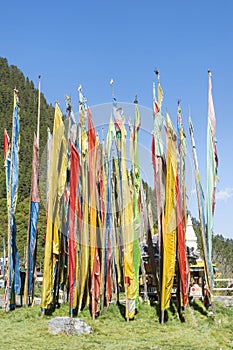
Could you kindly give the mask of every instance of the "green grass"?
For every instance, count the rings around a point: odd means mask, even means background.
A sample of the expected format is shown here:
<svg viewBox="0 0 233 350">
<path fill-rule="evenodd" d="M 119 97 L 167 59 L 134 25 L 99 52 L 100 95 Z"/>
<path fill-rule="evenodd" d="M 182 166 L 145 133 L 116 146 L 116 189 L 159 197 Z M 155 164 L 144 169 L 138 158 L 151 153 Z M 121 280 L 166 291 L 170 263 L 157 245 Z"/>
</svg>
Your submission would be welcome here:
<svg viewBox="0 0 233 350">
<path fill-rule="evenodd" d="M 120 312 L 118 306 L 112 305 L 101 314 L 100 317 L 93 321 L 90 315 L 89 310 L 85 309 L 80 315 L 94 330 L 94 334 L 81 336 L 53 335 L 48 332 L 48 320 L 56 316 L 68 316 L 68 305 L 65 304 L 55 311 L 52 316 L 40 316 L 40 306 L 25 308 L 19 308 L 8 313 L 3 310 L 0 311 L 1 328 L 0 337 L 0 350 L 20 350 L 35 349 L 39 350 L 72 349 L 164 349 L 186 349 L 190 350 L 211 349 L 233 349 L 233 328 L 232 324 L 233 316 L 233 308 L 225 307 L 219 304 L 216 305 L 216 322 L 213 317 L 207 315 L 200 301 L 196 302 L 192 307 L 188 307 L 186 311 L 186 322 L 182 322 L 177 318 L 176 309 L 174 312 L 168 311 L 168 319 L 166 323 L 161 325 L 154 307 L 145 304 L 141 304 L 134 321 L 126 322 Z"/>
</svg>

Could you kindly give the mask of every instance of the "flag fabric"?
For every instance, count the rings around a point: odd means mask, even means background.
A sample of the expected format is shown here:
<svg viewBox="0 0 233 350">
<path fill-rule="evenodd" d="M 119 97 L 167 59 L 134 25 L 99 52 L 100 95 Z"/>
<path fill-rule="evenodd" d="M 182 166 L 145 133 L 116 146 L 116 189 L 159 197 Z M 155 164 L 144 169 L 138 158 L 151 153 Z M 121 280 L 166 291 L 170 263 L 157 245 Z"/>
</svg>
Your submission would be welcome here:
<svg viewBox="0 0 233 350">
<path fill-rule="evenodd" d="M 122 173 L 123 203 L 123 217 L 122 228 L 125 242 L 124 259 L 125 288 L 128 305 L 125 316 L 128 319 L 133 319 L 135 314 L 137 289 L 136 283 L 134 263 L 134 231 L 133 208 L 133 201 L 130 194 L 130 189 L 129 178 L 126 167 L 126 130 L 124 125 L 122 122 L 121 131 L 121 163 Z"/>
<path fill-rule="evenodd" d="M 114 139 L 115 141 L 116 133 L 113 121 L 111 116 L 109 123 L 107 135 L 106 138 L 106 153 L 107 159 L 110 159 L 111 151 L 113 144 Z"/>
<path fill-rule="evenodd" d="M 54 212 L 55 220 L 54 218 L 53 237 L 53 250 L 54 262 L 57 261 L 54 265 L 54 302 L 56 305 L 59 304 L 59 292 L 62 272 L 61 267 L 62 262 L 61 260 L 61 256 L 63 240 L 62 226 L 63 224 L 62 222 L 64 210 L 64 206 L 67 194 L 66 195 L 67 175 L 67 165 L 68 161 L 67 160 L 68 156 L 67 145 L 67 141 L 64 133 L 63 132 L 61 140 L 59 156 L 57 172 L 58 176 L 57 181 L 57 191 Z"/>
<path fill-rule="evenodd" d="M 116 135 L 115 130 L 114 124 L 112 118 L 110 118 L 106 140 L 106 150 L 105 152 L 107 161 L 106 168 L 107 173 L 106 175 L 107 179 L 106 188 L 106 214 L 104 236 L 104 259 L 103 278 L 104 284 L 103 288 L 105 297 L 107 304 L 111 301 L 112 295 L 112 269 L 111 269 L 113 249 L 113 225 L 114 227 L 113 218 L 112 207 L 113 203 L 112 194 L 112 174 L 113 164 L 112 153 L 113 143 Z"/>
<path fill-rule="evenodd" d="M 66 185 L 67 167 L 67 142 L 63 131 L 60 144 L 60 149 L 58 155 L 58 160 L 56 172 L 57 172 L 57 177 L 56 192 L 54 206 L 54 210 L 53 214 L 54 214 L 53 237 L 53 259 L 54 261 L 53 266 L 53 304 L 56 305 L 59 303 L 59 291 L 60 287 L 61 267 L 61 254 L 62 234 L 61 230 L 62 226 L 62 220 L 63 202 Z"/>
<path fill-rule="evenodd" d="M 123 110 L 118 107 L 114 97 L 113 116 L 110 120 L 105 146 L 100 144 L 94 125 L 90 108 L 87 107 L 85 98 L 79 89 L 80 99 L 79 107 L 80 125 L 76 125 L 68 98 L 67 103 L 69 126 L 67 138 L 70 146 L 67 153 L 67 144 L 61 110 L 56 102 L 54 120 L 53 135 L 48 145 L 47 221 L 44 262 L 44 275 L 42 289 L 42 310 L 48 309 L 57 299 L 60 281 L 62 255 L 66 248 L 68 267 L 68 279 L 62 281 L 68 283 L 70 316 L 77 307 L 79 313 L 84 305 L 89 306 L 94 319 L 99 313 L 99 299 L 101 294 L 101 303 L 110 303 L 114 289 L 118 293 L 123 271 L 126 302 L 125 318 L 133 319 L 138 306 L 140 255 L 139 242 L 142 232 L 147 231 L 149 258 L 154 265 L 152 269 L 155 278 L 162 314 L 170 305 L 170 298 L 173 285 L 177 257 L 184 307 L 188 303 L 187 280 L 188 268 L 185 243 L 186 203 L 185 180 L 184 173 L 185 167 L 186 141 L 179 108 L 178 115 L 178 140 L 168 113 L 166 117 L 166 158 L 163 145 L 163 122 L 162 109 L 163 93 L 159 80 L 158 85 L 158 100 L 155 96 L 155 85 L 153 85 L 153 107 L 154 123 L 151 148 L 154 173 L 154 186 L 158 224 L 159 260 L 160 267 L 159 274 L 154 259 L 155 253 L 152 240 L 153 224 L 151 204 L 147 212 L 142 185 L 139 162 L 139 140 L 140 118 L 138 104 L 135 105 L 134 131 L 130 125 L 130 149 L 131 171 L 127 170 L 127 135 Z M 208 180 L 207 223 L 208 243 L 207 258 L 211 258 L 211 238 L 214 209 L 214 197 L 217 175 L 217 158 L 215 142 L 215 119 L 211 89 L 211 80 L 209 76 L 208 131 L 208 158 L 211 165 Z M 28 289 L 30 294 L 33 279 L 36 230 L 39 208 L 38 179 L 38 158 L 33 159 L 33 169 L 30 223 L 30 236 L 28 266 L 30 275 Z M 14 209 L 17 198 L 17 178 L 12 176 L 12 195 L 11 202 Z M 6 168 L 9 151 L 9 137 L 4 132 L 4 153 Z M 197 181 L 203 209 L 204 199 L 201 195 L 201 181 Z M 62 227 L 68 232 L 68 238 L 65 244 Z M 205 231 L 205 216 L 202 208 L 202 224 Z M 15 223 L 13 215 L 12 232 L 15 233 Z M 12 246 L 15 245 L 15 236 L 12 237 Z M 12 157 L 16 166 L 19 161 Z M 177 152 L 176 144 L 178 144 L 179 158 Z M 84 127 L 87 120 L 88 130 Z M 6 175 L 7 184 L 11 183 Z M 113 157 L 116 150 L 118 157 Z M 11 267 L 15 263 L 12 258 Z M 68 221 L 62 223 L 62 218 Z"/>
<path fill-rule="evenodd" d="M 115 105 L 113 109 L 114 117 L 114 122 L 116 130 L 116 139 L 119 174 L 120 186 L 122 219 L 121 224 L 124 248 L 124 258 L 123 262 L 124 266 L 124 280 L 126 299 L 126 306 L 125 315 L 126 319 L 133 319 L 135 314 L 136 299 L 137 291 L 136 281 L 135 277 L 134 258 L 134 215 L 133 198 L 131 194 L 132 188 L 130 176 L 127 171 L 126 163 L 126 137 L 127 135 L 124 123 L 125 119 L 122 108 L 118 108 Z"/>
<path fill-rule="evenodd" d="M 29 228 L 28 252 L 28 294 L 32 293 L 33 278 L 35 266 L 35 250 L 36 246 L 37 226 L 38 221 L 40 204 L 39 201 L 39 191 L 38 187 L 39 171 L 39 161 L 38 144 L 37 139 L 34 133 L 33 155 L 32 166 L 32 172 L 31 195 L 30 211 Z"/>
<path fill-rule="evenodd" d="M 76 218 L 77 206 L 77 199 L 78 181 L 80 169 L 80 160 L 78 152 L 74 145 L 71 145 L 70 152 L 70 159 L 71 163 L 70 166 L 70 197 L 69 220 L 69 246 L 68 244 L 69 250 L 69 287 L 70 309 L 70 314 L 73 315 L 74 299 L 74 289 L 78 281 L 76 281 L 76 270 L 77 266 L 76 257 L 76 228 L 77 222 Z"/>
<path fill-rule="evenodd" d="M 80 249 L 80 280 L 79 291 L 78 312 L 81 312 L 82 306 L 86 303 L 84 298 L 86 287 L 88 282 L 89 266 L 89 218 L 88 197 L 89 199 L 88 190 L 88 152 L 88 138 L 85 126 L 86 114 L 87 116 L 85 101 L 82 94 L 80 96 L 80 112 L 79 110 L 80 118 L 80 123 L 81 127 L 80 136 L 79 142 L 81 151 L 81 192 L 82 222 L 81 226 Z"/>
<path fill-rule="evenodd" d="M 186 145 L 186 139 L 182 122 L 180 104 L 178 101 L 177 131 L 177 139 L 178 161 L 178 169 L 176 181 L 176 201 L 177 223 L 177 237 L 178 245 L 177 243 L 178 257 L 178 262 L 181 290 L 183 306 L 187 306 L 188 302 L 188 283 L 187 285 L 188 277 L 188 261 L 186 251 L 185 239 L 186 217 L 186 197 L 185 174 L 185 167 Z"/>
<path fill-rule="evenodd" d="M 101 221 L 100 236 L 100 256 L 101 260 L 100 263 L 101 267 L 100 272 L 100 287 L 101 307 L 101 312 L 104 308 L 105 288 L 105 243 L 106 221 L 106 191 L 107 193 L 106 184 L 106 173 L 105 150 L 105 143 L 103 139 L 101 146 L 100 144 L 101 157 L 99 175 L 99 193 Z"/>
<path fill-rule="evenodd" d="M 212 262 L 212 245 L 213 225 L 213 221 L 215 205 L 215 194 L 217 178 L 218 160 L 217 155 L 215 135 L 216 135 L 216 123 L 214 107 L 212 93 L 212 80 L 211 73 L 209 70 L 208 75 L 208 118 L 207 141 L 207 180 L 206 203 L 206 210 L 207 232 L 208 256 L 208 262 L 209 268 L 211 275 L 211 282 L 213 288 L 214 279 L 213 275 Z"/>
<path fill-rule="evenodd" d="M 194 165 L 195 175 L 196 190 L 198 205 L 199 218 L 200 224 L 202 243 L 203 252 L 204 264 L 204 268 L 205 278 L 208 290 L 211 292 L 212 286 L 211 288 L 210 271 L 209 273 L 208 254 L 207 244 L 206 233 L 206 228 L 205 207 L 205 198 L 203 189 L 201 181 L 200 171 L 199 170 L 197 156 L 196 151 L 196 147 L 194 138 L 193 133 L 193 127 L 192 122 L 190 116 L 189 118 L 189 129 L 191 140 Z"/>
<path fill-rule="evenodd" d="M 140 256 L 139 239 L 141 235 L 140 210 L 139 206 L 140 192 L 140 173 L 139 158 L 138 135 L 139 130 L 140 126 L 140 116 L 138 107 L 136 104 L 135 112 L 134 135 L 134 158 L 133 162 L 134 162 L 133 166 L 134 172 L 133 176 L 134 192 L 134 264 L 135 274 L 136 286 L 137 290 L 136 291 L 136 295 L 135 308 L 138 309 L 139 286 L 139 274 L 140 260 Z"/>
<path fill-rule="evenodd" d="M 160 79 L 159 78 L 158 85 L 158 106 L 160 110 L 161 110 L 163 98 L 163 91 L 160 83 Z"/>
<path fill-rule="evenodd" d="M 177 231 L 178 251 L 179 271 L 180 280 L 181 284 L 181 290 L 182 296 L 183 306 L 187 306 L 188 302 L 187 278 L 187 258 L 186 254 L 185 235 L 184 216 L 183 218 L 182 203 L 180 193 L 180 187 L 178 175 L 176 177 L 176 204 L 177 226 Z"/>
<path fill-rule="evenodd" d="M 104 288 L 107 304 L 111 301 L 112 294 L 111 281 L 111 267 L 112 245 L 112 232 L 113 228 L 112 213 L 112 167 L 111 150 L 111 146 L 109 152 L 110 150 L 108 161 L 108 170 L 107 191 L 107 195 L 106 216 L 106 221 L 105 240 L 104 249 L 105 247 L 104 268 L 104 280 L 105 288 Z"/>
<path fill-rule="evenodd" d="M 88 159 L 89 165 L 88 163 L 89 183 L 89 195 L 90 205 L 89 209 L 90 221 L 90 270 L 92 271 L 94 263 L 94 253 L 96 245 L 96 225 L 97 221 L 96 210 L 96 201 L 95 192 L 96 176 L 95 172 L 96 166 L 96 149 L 97 137 L 93 123 L 92 118 L 91 111 L 88 107 Z"/>
<path fill-rule="evenodd" d="M 157 280 L 157 287 L 159 302 L 161 297 L 161 290 L 163 261 L 162 256 L 163 237 L 164 217 L 165 195 L 165 165 L 163 143 L 163 124 L 162 107 L 163 93 L 159 80 L 158 85 L 158 102 L 156 99 L 155 88 L 155 84 L 153 84 L 153 104 L 154 126 L 152 136 L 152 161 L 154 173 L 154 192 L 156 203 L 157 216 L 158 228 L 158 245 L 159 253 L 158 251 L 159 265 L 159 281 Z M 153 272 L 157 274 L 156 267 Z"/>
<path fill-rule="evenodd" d="M 6 130 L 4 132 L 4 160 L 6 179 L 6 187 L 7 197 L 7 201 L 8 211 L 9 209 L 10 201 L 9 197 L 10 193 L 9 189 L 10 187 L 10 172 L 11 160 L 10 143 L 10 139 Z"/>
<path fill-rule="evenodd" d="M 7 180 L 9 190 L 8 199 L 9 197 L 8 206 L 9 224 L 8 243 L 10 247 L 10 256 L 8 256 L 9 279 L 7 283 L 8 283 L 10 295 L 10 300 L 8 297 L 8 301 L 10 301 L 10 309 L 15 307 L 14 293 L 20 294 L 21 285 L 20 270 L 20 261 L 18 252 L 16 244 L 16 228 L 15 215 L 18 193 L 19 166 L 19 159 L 20 137 L 20 111 L 18 95 L 16 90 L 14 90 L 14 103 L 13 114 L 12 141 L 10 154 L 9 158 L 10 162 L 5 170 L 9 173 L 6 175 L 11 177 Z M 8 167 L 10 164 L 10 172 Z"/>
<path fill-rule="evenodd" d="M 14 213 L 15 212 L 18 194 L 18 190 L 19 168 L 19 160 L 20 138 L 20 110 L 18 97 L 16 92 L 14 92 L 14 99 L 13 130 L 14 128 L 13 132 L 14 138 L 12 135 L 11 158 L 12 162 L 11 187 L 11 199 L 12 213 Z"/>
<path fill-rule="evenodd" d="M 7 153 L 9 152 L 10 139 L 8 135 L 6 128 L 4 131 L 4 159 L 8 158 L 7 157 Z"/>
<path fill-rule="evenodd" d="M 163 270 L 162 279 L 161 302 L 161 310 L 163 311 L 170 306 L 170 297 L 173 284 L 175 271 L 176 251 L 176 209 L 175 205 L 176 195 L 176 187 L 177 165 L 177 159 L 175 141 L 176 141 L 176 137 L 172 123 L 167 112 L 166 119 L 167 141 L 167 161 L 166 184 L 166 197 L 165 208 L 164 223 L 163 246 Z"/>
<path fill-rule="evenodd" d="M 88 280 L 89 262 L 89 219 L 88 196 L 88 178 L 87 161 L 84 157 L 82 160 L 82 188 L 81 192 L 82 198 L 82 228 L 80 240 L 80 284 L 79 288 L 80 292 L 79 293 L 78 312 L 81 312 L 82 307 L 85 303 L 84 295 Z"/>
<path fill-rule="evenodd" d="M 117 292 L 118 293 L 117 297 L 119 298 L 119 285 L 121 284 L 122 278 L 122 254 L 123 256 L 122 247 L 123 243 L 122 238 L 122 229 L 121 225 L 122 217 L 121 212 L 122 212 L 120 208 L 122 208 L 121 203 L 121 199 L 120 181 L 118 161 L 118 157 L 114 157 L 113 160 L 113 200 L 112 198 L 113 204 L 112 212 L 113 214 L 114 230 L 115 234 L 114 239 L 114 247 L 115 265 L 115 269 L 117 276 L 118 287 Z"/>
<path fill-rule="evenodd" d="M 51 148 L 51 156 L 49 170 L 50 168 L 49 181 L 49 187 L 48 210 L 45 245 L 44 262 L 44 272 L 42 288 L 42 298 L 41 302 L 42 312 L 50 306 L 53 302 L 54 295 L 53 292 L 56 261 L 55 254 L 59 254 L 59 243 L 58 230 L 59 220 L 57 210 L 58 203 L 57 200 L 61 195 L 64 184 L 64 170 L 58 173 L 59 167 L 64 168 L 64 164 L 66 164 L 63 157 L 59 160 L 60 151 L 64 141 L 64 125 L 62 119 L 62 113 L 57 102 L 56 102 L 54 119 L 52 143 Z M 54 181 L 54 179 L 58 179 L 58 181 Z"/>
<path fill-rule="evenodd" d="M 89 171 L 89 190 L 90 206 L 89 210 L 90 224 L 90 263 L 91 283 L 91 287 L 90 291 L 92 295 L 92 315 L 93 317 L 97 316 L 99 311 L 98 307 L 98 303 L 100 292 L 100 269 L 98 249 L 97 242 L 97 221 L 96 198 L 96 165 L 98 144 L 98 140 L 92 119 L 92 116 L 90 108 L 88 108 L 88 149 Z"/>
<path fill-rule="evenodd" d="M 52 137 L 49 127 L 47 130 L 47 168 L 46 185 L 46 218 L 47 220 L 48 212 L 48 207 L 49 189 L 49 181 L 50 167 L 51 153 L 52 141 Z"/>
</svg>

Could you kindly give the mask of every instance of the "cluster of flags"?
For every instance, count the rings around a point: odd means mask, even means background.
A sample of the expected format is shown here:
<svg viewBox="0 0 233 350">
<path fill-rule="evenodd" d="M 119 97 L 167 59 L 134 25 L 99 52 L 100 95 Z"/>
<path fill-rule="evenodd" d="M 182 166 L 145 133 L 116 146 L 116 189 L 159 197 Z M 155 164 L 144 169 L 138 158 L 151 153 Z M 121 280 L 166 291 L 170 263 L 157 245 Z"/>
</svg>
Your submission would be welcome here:
<svg viewBox="0 0 233 350">
<path fill-rule="evenodd" d="M 53 134 L 48 129 L 47 158 L 46 206 L 46 226 L 41 308 L 43 313 L 53 310 L 59 303 L 60 290 L 67 291 L 69 302 L 70 316 L 78 314 L 84 306 L 89 306 L 94 319 L 111 302 L 115 292 L 118 303 L 120 291 L 125 293 L 125 319 L 133 319 L 138 306 L 139 294 L 139 273 L 145 273 L 144 264 L 140 249 L 141 242 L 146 238 L 149 256 L 161 311 L 161 321 L 163 322 L 165 309 L 169 308 L 175 274 L 177 287 L 177 299 L 179 307 L 188 305 L 189 273 L 189 266 L 185 242 L 186 210 L 185 161 L 187 148 L 179 101 L 176 131 L 167 112 L 164 120 L 162 112 L 163 92 L 160 83 L 160 77 L 158 73 L 157 97 L 155 83 L 153 87 L 153 114 L 154 126 L 152 134 L 151 155 L 154 174 L 154 194 L 156 203 L 158 236 L 158 260 L 156 260 L 152 239 L 154 228 L 151 206 L 146 197 L 140 172 L 139 148 L 140 116 L 137 101 L 135 101 L 134 126 L 130 123 L 127 131 L 123 109 L 119 107 L 114 97 L 112 111 L 105 140 L 100 141 L 93 122 L 91 109 L 79 88 L 79 122 L 75 120 L 70 98 L 66 98 L 67 124 L 56 101 L 53 130 Z M 207 285 L 211 294 L 212 288 L 212 274 L 211 247 L 214 206 L 214 197 L 217 175 L 217 155 L 215 143 L 215 119 L 211 89 L 211 75 L 209 72 L 209 93 L 207 155 L 208 167 L 207 181 L 206 216 L 204 209 L 204 197 L 199 174 L 190 118 L 190 132 L 192 144 L 199 210 L 202 233 Z M 9 291 L 18 294 L 20 286 L 19 269 L 19 261 L 15 241 L 16 234 L 14 216 L 17 196 L 18 176 L 19 118 L 19 106 L 15 92 L 13 131 L 11 149 L 8 134 L 4 133 L 4 153 L 6 169 L 6 182 L 8 197 L 9 227 L 9 260 L 8 285 Z M 35 266 L 37 226 L 39 211 L 39 199 L 38 180 L 39 158 L 38 140 L 35 135 L 33 149 L 31 196 L 27 259 L 27 272 L 24 292 L 26 306 L 28 295 L 32 295 Z M 130 141 L 129 158 L 126 151 L 127 132 Z"/>
<path fill-rule="evenodd" d="M 133 318 L 138 304 L 140 253 L 138 239 L 141 235 L 140 216 L 140 202 L 139 197 L 141 182 L 138 155 L 138 132 L 140 125 L 140 117 L 137 104 L 135 107 L 135 126 L 130 130 L 131 170 L 128 169 L 126 150 L 126 142 L 127 134 L 123 110 L 114 103 L 105 141 L 100 142 L 99 137 L 94 126 L 91 109 L 87 107 L 85 99 L 80 89 L 79 114 L 79 123 L 75 122 L 69 98 L 67 98 L 67 109 L 68 131 L 63 122 L 60 107 L 56 102 L 53 133 L 48 151 L 49 167 L 47 206 L 47 221 L 42 292 L 42 313 L 56 306 L 59 301 L 59 289 L 63 286 L 68 287 L 69 295 L 70 315 L 77 314 L 85 306 L 89 305 L 93 318 L 97 316 L 104 306 L 109 304 L 113 297 L 113 292 L 119 295 L 120 290 L 126 289 L 126 318 Z"/>
</svg>

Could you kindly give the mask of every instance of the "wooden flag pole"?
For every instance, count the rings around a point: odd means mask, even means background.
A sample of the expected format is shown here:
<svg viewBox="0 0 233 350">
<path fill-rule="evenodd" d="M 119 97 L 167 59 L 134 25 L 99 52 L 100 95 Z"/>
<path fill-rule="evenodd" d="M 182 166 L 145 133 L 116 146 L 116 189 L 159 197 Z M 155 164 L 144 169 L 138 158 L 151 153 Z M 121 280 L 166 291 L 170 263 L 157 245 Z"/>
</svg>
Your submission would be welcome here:
<svg viewBox="0 0 233 350">
<path fill-rule="evenodd" d="M 37 124 L 37 137 L 38 151 L 39 153 L 39 143 L 40 127 L 40 110 L 41 98 L 40 85 L 40 81 L 41 75 L 38 75 L 38 109 Z"/>
<path fill-rule="evenodd" d="M 30 200 L 29 207 L 29 211 L 28 230 L 27 242 L 26 257 L 25 267 L 26 273 L 25 279 L 24 294 L 24 304 L 27 308 L 28 306 L 28 288 L 29 278 L 28 263 L 29 255 L 30 235 L 30 222 L 31 206 L 32 186 L 32 181 L 31 183 Z M 37 124 L 37 140 L 38 154 L 39 152 L 39 142 L 40 122 L 40 80 L 41 76 L 39 74 L 38 79 L 38 105 Z M 32 304 L 34 301 L 34 276 L 36 268 L 34 264 L 33 278 L 32 283 L 33 296 L 32 294 Z M 33 155 L 34 153 L 34 140 L 33 142 Z M 33 162 L 33 158 L 32 156 L 32 160 Z M 36 253 L 35 251 L 35 255 L 36 257 Z"/>
<path fill-rule="evenodd" d="M 40 132 L 40 119 L 41 101 L 41 84 L 40 82 L 41 76 L 39 73 L 38 78 L 38 107 L 37 126 L 37 144 L 38 150 L 37 148 L 38 156 L 38 167 L 39 167 L 39 150 Z M 32 305 L 34 305 L 34 288 L 35 282 L 34 278 L 36 270 L 36 265 L 37 247 L 37 241 L 38 229 L 37 227 L 36 236 L 35 248 L 34 257 L 34 268 L 33 272 L 32 289 Z M 39 183 L 39 177 L 37 180 L 38 180 Z M 39 168 L 38 168 L 38 172 L 39 172 Z"/>
<path fill-rule="evenodd" d="M 26 251 L 25 266 L 26 273 L 25 277 L 24 288 L 24 300 L 23 302 L 24 306 L 28 307 L 28 287 L 29 275 L 28 264 L 29 254 L 30 236 L 30 226 L 31 204 L 31 200 L 32 184 L 32 180 L 31 183 L 30 197 L 29 206 L 29 211 L 28 226 L 27 243 Z M 33 153 L 34 151 L 34 140 L 33 142 Z M 33 160 L 33 155 L 32 157 L 32 162 Z"/>
<path fill-rule="evenodd" d="M 128 323 L 129 321 L 129 302 L 128 293 L 129 281 L 129 277 L 125 277 L 125 288 L 126 304 L 126 316 L 127 314 L 126 319 Z"/>
</svg>

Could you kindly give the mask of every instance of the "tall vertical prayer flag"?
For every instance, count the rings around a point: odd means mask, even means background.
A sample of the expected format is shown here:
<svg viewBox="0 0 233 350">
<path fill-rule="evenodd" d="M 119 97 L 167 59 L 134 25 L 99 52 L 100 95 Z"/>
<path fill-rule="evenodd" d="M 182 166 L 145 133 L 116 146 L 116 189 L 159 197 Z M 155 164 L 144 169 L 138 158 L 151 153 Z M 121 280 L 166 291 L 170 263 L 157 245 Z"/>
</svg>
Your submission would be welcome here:
<svg viewBox="0 0 233 350">
<path fill-rule="evenodd" d="M 20 111 L 18 95 L 18 92 L 15 88 L 14 93 L 14 105 L 13 116 L 12 135 L 12 139 L 10 159 L 10 174 L 9 189 L 10 201 L 8 209 L 9 213 L 10 234 L 8 244 L 9 244 L 8 248 L 10 251 L 10 257 L 8 253 L 9 278 L 9 284 L 12 293 L 19 294 L 21 286 L 20 273 L 20 264 L 18 252 L 16 245 L 16 230 L 15 213 L 18 194 L 19 165 L 19 159 L 20 137 Z"/>
<path fill-rule="evenodd" d="M 179 158 L 178 165 L 178 169 L 176 181 L 176 201 L 177 223 L 177 237 L 178 245 L 177 243 L 178 251 L 178 261 L 180 281 L 182 298 L 184 306 L 187 306 L 188 300 L 188 288 L 187 284 L 188 266 L 188 261 L 186 253 L 185 237 L 186 219 L 186 198 L 185 175 L 185 166 L 186 144 L 186 140 L 182 120 L 181 113 L 180 104 L 178 101 L 177 132 L 178 130 L 177 145 Z M 177 289 L 180 290 L 180 288 Z"/>
<path fill-rule="evenodd" d="M 11 185 L 11 198 L 12 196 L 11 203 L 13 214 L 15 211 L 18 194 L 18 190 L 19 168 L 19 160 L 20 138 L 20 112 L 19 101 L 17 93 L 17 91 L 14 91 L 14 104 L 13 125 L 13 129 L 12 142 L 11 151 L 12 171 L 11 178 L 12 176 Z"/>
<path fill-rule="evenodd" d="M 82 213 L 81 237 L 80 240 L 81 244 L 80 263 L 80 280 L 79 293 L 78 312 L 80 312 L 84 301 L 85 289 L 87 284 L 89 265 L 89 222 L 88 193 L 88 170 L 87 166 L 88 160 L 88 139 L 86 130 L 85 126 L 86 114 L 86 102 L 80 90 L 80 96 L 79 101 L 80 105 L 79 109 L 80 114 L 81 134 L 80 138 L 81 158 L 81 181 Z"/>
<path fill-rule="evenodd" d="M 100 272 L 98 272 L 99 260 L 97 245 L 96 232 L 97 222 L 96 199 L 96 157 L 98 140 L 95 129 L 93 124 L 91 112 L 90 107 L 88 110 L 88 150 L 89 172 L 89 191 L 90 205 L 89 209 L 90 223 L 90 261 L 91 283 L 92 305 L 92 316 L 95 317 L 98 313 L 98 301 L 100 292 L 99 287 L 99 283 L 100 282 L 96 283 L 96 279 L 100 280 Z"/>
<path fill-rule="evenodd" d="M 53 132 L 50 164 L 49 183 L 48 207 L 48 211 L 46 233 L 45 247 L 44 260 L 44 271 L 42 289 L 42 298 L 41 302 L 42 310 L 46 309 L 53 303 L 54 273 L 54 259 L 53 261 L 54 254 L 59 254 L 58 224 L 57 209 L 57 204 L 58 192 L 61 196 L 63 186 L 58 184 L 58 182 L 64 182 L 62 181 L 53 181 L 58 178 L 61 179 L 63 178 L 63 171 L 58 174 L 58 166 L 60 165 L 63 170 L 64 161 L 59 162 L 59 156 L 64 137 L 64 125 L 62 119 L 62 113 L 58 104 L 56 102 L 55 110 Z"/>
<path fill-rule="evenodd" d="M 196 191 L 198 204 L 198 208 L 200 225 L 203 252 L 204 260 L 204 268 L 205 278 L 207 285 L 207 287 L 211 294 L 211 292 L 212 288 L 211 283 L 208 260 L 208 253 L 206 235 L 206 229 L 205 208 L 205 201 L 204 192 L 202 187 L 201 178 L 198 166 L 198 162 L 197 158 L 195 140 L 194 141 L 193 131 L 193 127 L 192 122 L 190 116 L 189 119 L 189 130 L 191 139 L 192 147 L 193 160 L 194 164 L 195 176 Z"/>
<path fill-rule="evenodd" d="M 70 199 L 69 222 L 69 276 L 70 310 L 70 314 L 73 315 L 73 309 L 74 299 L 73 301 L 74 293 L 74 288 L 77 282 L 76 279 L 76 231 L 77 219 L 76 221 L 77 201 L 78 180 L 80 169 L 80 161 L 78 152 L 74 145 L 71 145 L 70 152 L 71 163 L 70 166 Z"/>
<path fill-rule="evenodd" d="M 36 243 L 37 227 L 39 212 L 39 193 L 38 184 L 39 168 L 38 145 L 36 135 L 34 134 L 33 154 L 32 167 L 32 175 L 31 192 L 30 215 L 29 223 L 28 256 L 28 294 L 32 293 L 33 278 L 35 265 L 35 253 Z"/>
<path fill-rule="evenodd" d="M 134 137 L 134 161 L 133 159 L 134 164 L 133 168 L 134 174 L 133 173 L 134 195 L 134 264 L 136 284 L 137 289 L 135 307 L 138 308 L 139 285 L 139 276 L 140 256 L 140 250 L 138 241 L 141 234 L 140 229 L 141 228 L 140 221 L 139 199 L 140 189 L 140 173 L 139 158 L 138 135 L 139 130 L 140 126 L 140 118 L 139 109 L 136 103 L 135 114 Z"/>
<path fill-rule="evenodd" d="M 128 304 L 126 308 L 126 318 L 130 319 L 134 318 L 135 312 L 135 302 L 137 291 L 136 281 L 135 277 L 134 260 L 134 233 L 133 210 L 133 201 L 131 201 L 129 180 L 126 167 L 126 132 L 125 127 L 123 122 L 121 128 L 121 161 L 122 177 L 123 199 L 123 218 L 122 229 L 124 236 L 125 241 L 124 262 L 125 285 L 127 302 Z"/>
<path fill-rule="evenodd" d="M 9 207 L 9 197 L 10 193 L 9 189 L 10 183 L 10 170 L 11 160 L 10 143 L 10 139 L 6 130 L 4 132 L 4 157 L 5 165 L 6 183 L 7 200 L 7 204 Z M 8 209 L 9 211 L 9 208 Z"/>
<path fill-rule="evenodd" d="M 212 93 L 212 86 L 211 73 L 212 72 L 208 71 L 208 118 L 207 141 L 207 181 L 206 204 L 206 209 L 207 231 L 208 253 L 208 261 L 209 269 L 211 273 L 212 287 L 213 285 L 213 280 L 212 257 L 212 245 L 213 225 L 213 221 L 215 202 L 215 192 L 216 188 L 217 176 L 218 161 L 217 154 L 215 137 L 216 131 L 216 123 L 214 107 Z"/>
<path fill-rule="evenodd" d="M 176 147 L 175 145 L 176 137 L 172 123 L 167 112 L 166 118 L 167 140 L 167 162 L 166 185 L 166 197 L 165 210 L 164 223 L 163 246 L 163 270 L 162 279 L 161 302 L 161 310 L 163 311 L 170 306 L 170 297 L 173 284 L 175 271 L 176 249 L 176 208 L 175 206 L 176 190 L 177 162 Z"/>
<path fill-rule="evenodd" d="M 159 279 L 157 275 L 156 267 L 154 268 L 154 272 L 157 276 L 153 276 L 157 279 L 157 288 L 159 300 L 160 301 L 161 294 L 162 272 L 162 253 L 163 237 L 164 215 L 165 193 L 165 163 L 164 159 L 163 138 L 163 119 L 161 107 L 162 107 L 163 94 L 159 78 L 158 85 L 158 101 L 156 100 L 155 85 L 153 83 L 153 105 L 154 127 L 152 135 L 152 161 L 154 173 L 154 191 L 156 203 L 157 217 L 158 225 L 158 229 L 159 267 Z M 151 248 L 149 252 L 152 252 Z"/>
<path fill-rule="evenodd" d="M 113 161 L 112 156 L 112 149 L 113 143 L 115 136 L 115 130 L 112 118 L 110 118 L 106 140 L 106 145 L 107 167 L 107 194 L 106 215 L 105 238 L 104 249 L 105 247 L 104 262 L 104 272 L 105 290 L 107 303 L 111 301 L 112 294 L 111 277 L 111 261 L 113 245 L 112 234 L 113 228 L 112 205 L 112 164 Z"/>
</svg>

